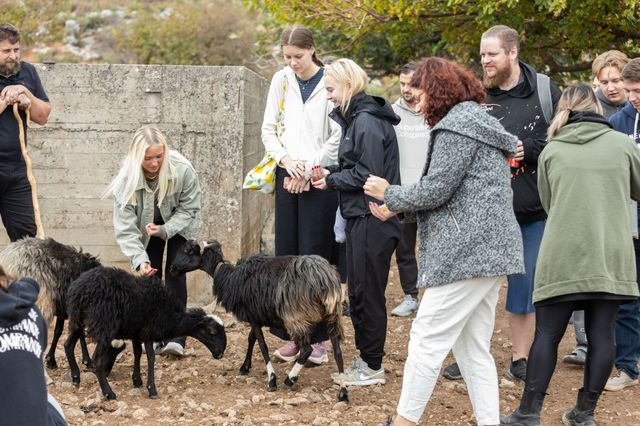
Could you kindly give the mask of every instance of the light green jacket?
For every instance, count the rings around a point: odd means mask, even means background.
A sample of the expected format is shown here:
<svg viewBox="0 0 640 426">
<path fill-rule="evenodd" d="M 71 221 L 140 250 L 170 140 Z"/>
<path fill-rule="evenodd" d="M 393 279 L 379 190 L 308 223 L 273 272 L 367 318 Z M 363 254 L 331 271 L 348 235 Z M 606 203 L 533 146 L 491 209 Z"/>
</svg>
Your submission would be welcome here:
<svg viewBox="0 0 640 426">
<path fill-rule="evenodd" d="M 170 179 L 175 180 L 174 193 L 168 193 L 159 208 L 164 222 L 164 229 L 167 240 L 178 234 L 187 239 L 194 239 L 201 224 L 201 202 L 202 198 L 200 186 L 196 172 L 190 162 L 176 151 L 170 151 L 169 160 L 174 167 L 175 173 Z M 149 188 L 142 174 L 136 190 L 136 205 L 121 201 L 123 197 L 116 189 L 114 196 L 113 221 L 116 239 L 124 255 L 130 259 L 132 269 L 136 271 L 142 263 L 149 262 L 149 258 L 145 250 L 150 238 L 144 229 L 147 223 L 153 223 L 154 209 L 154 192 Z"/>
<path fill-rule="evenodd" d="M 548 143 L 538 160 L 538 188 L 543 207 L 549 213 L 537 261 L 533 299 L 537 302 L 557 296 L 588 292 L 602 292 L 619 295 L 638 296 L 634 250 L 631 235 L 628 203 L 630 198 L 640 200 L 640 151 L 632 140 L 604 124 L 593 122 L 581 122 L 564 126 Z"/>
</svg>

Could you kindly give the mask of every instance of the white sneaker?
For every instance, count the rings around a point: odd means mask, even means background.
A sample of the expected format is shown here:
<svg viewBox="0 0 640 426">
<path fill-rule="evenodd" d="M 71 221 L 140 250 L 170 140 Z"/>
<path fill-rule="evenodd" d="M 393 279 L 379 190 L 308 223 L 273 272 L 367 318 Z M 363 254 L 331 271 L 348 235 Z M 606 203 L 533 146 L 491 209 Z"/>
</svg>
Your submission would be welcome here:
<svg viewBox="0 0 640 426">
<path fill-rule="evenodd" d="M 365 367 L 368 365 L 362 360 L 360 356 L 358 356 L 352 360 L 348 367 L 343 371 L 346 376 L 347 372 L 347 371 L 356 369 L 364 366 Z M 339 372 L 333 372 L 335 373 L 331 373 L 331 377 L 334 382 L 334 383 L 339 384 Z"/>
<path fill-rule="evenodd" d="M 168 354 L 176 356 L 183 356 L 184 354 L 184 349 L 182 345 L 176 342 L 168 342 L 162 349 L 161 354 L 165 355 Z"/>
<path fill-rule="evenodd" d="M 612 392 L 619 391 L 627 387 L 637 385 L 639 381 L 637 379 L 633 379 L 627 375 L 624 371 L 619 371 L 619 375 L 616 377 L 611 377 L 608 379 L 604 389 Z"/>
<path fill-rule="evenodd" d="M 345 386 L 367 386 L 377 384 L 386 384 L 384 367 L 378 370 L 371 370 L 366 363 L 359 358 L 344 372 Z M 333 373 L 332 378 L 335 384 L 340 384 L 338 373 Z"/>
<path fill-rule="evenodd" d="M 157 355 L 161 354 L 163 347 L 162 343 L 160 342 L 154 342 L 153 345 L 154 353 Z M 142 348 L 142 353 L 144 354 L 146 353 L 145 344 L 143 343 L 141 344 Z"/>
<path fill-rule="evenodd" d="M 413 312 L 417 310 L 419 306 L 419 300 L 410 295 L 406 295 L 401 303 L 395 308 L 391 311 L 391 315 L 403 317 L 408 316 Z"/>
</svg>

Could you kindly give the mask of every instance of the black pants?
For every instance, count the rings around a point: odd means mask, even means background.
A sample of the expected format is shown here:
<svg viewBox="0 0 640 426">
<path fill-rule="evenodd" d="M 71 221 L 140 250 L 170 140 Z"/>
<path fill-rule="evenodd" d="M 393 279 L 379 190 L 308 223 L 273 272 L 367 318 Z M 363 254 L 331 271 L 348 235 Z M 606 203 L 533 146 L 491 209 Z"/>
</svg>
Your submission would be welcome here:
<svg viewBox="0 0 640 426">
<path fill-rule="evenodd" d="M 402 288 L 405 295 L 412 295 L 415 299 L 418 295 L 417 282 L 418 271 L 415 250 L 416 249 L 417 223 L 400 223 L 401 232 L 401 236 L 397 246 L 395 254 Z"/>
<path fill-rule="evenodd" d="M 275 254 L 279 256 L 284 255 L 307 255 L 314 254 L 319 255 L 330 261 L 334 252 L 335 240 L 333 228 L 338 201 L 336 190 L 319 190 L 312 187 L 310 191 L 299 194 L 291 194 L 283 188 L 283 178 L 289 174 L 283 169 L 278 167 L 276 173 L 275 214 Z"/>
<path fill-rule="evenodd" d="M 30 184 L 27 177 L 26 166 L 24 163 L 6 163 L 0 165 L 0 215 L 2 218 L 3 224 L 11 241 L 15 241 L 26 236 L 34 237 L 37 231 L 35 222 L 31 188 Z"/>
<path fill-rule="evenodd" d="M 361 357 L 372 369 L 377 370 L 381 367 L 386 336 L 387 320 L 385 291 L 390 267 L 391 257 L 398 243 L 400 236 L 399 222 L 394 218 L 384 223 L 370 215 L 348 219 L 346 231 L 347 237 L 348 291 L 351 310 L 351 317 L 355 334 L 355 343 Z"/>
<path fill-rule="evenodd" d="M 186 274 L 182 274 L 176 277 L 170 273 L 169 269 L 175 257 L 182 245 L 186 243 L 186 239 L 179 235 L 176 235 L 167 241 L 157 237 L 151 237 L 146 249 L 152 267 L 158 270 L 157 275 L 162 279 L 164 271 L 165 285 L 179 303 L 186 308 L 187 298 Z M 184 348 L 186 337 L 181 337 L 173 340 L 180 343 Z M 164 269 L 162 264 L 165 247 L 167 247 L 166 263 Z"/>
<path fill-rule="evenodd" d="M 574 302 L 568 301 L 539 306 L 536 305 L 536 329 L 534 341 L 529 354 L 525 390 L 537 393 L 544 393 L 547 389 L 557 361 L 557 348 L 566 330 L 569 319 L 573 311 L 585 309 L 585 326 L 588 343 L 588 348 L 584 372 L 584 391 L 599 393 L 603 390 L 612 368 L 615 354 L 614 339 L 614 327 L 616 315 L 620 301 L 616 300 L 584 300 Z"/>
<path fill-rule="evenodd" d="M 289 174 L 283 169 L 277 166 L 276 173 L 275 212 L 275 252 L 276 256 L 289 255 L 319 255 L 331 262 L 335 257 L 336 244 L 333 229 L 338 202 L 337 193 L 333 190 L 319 190 L 312 187 L 310 191 L 299 194 L 292 194 L 283 188 L 283 180 Z M 319 325 L 314 331 L 311 337 L 311 342 L 327 341 L 328 337 L 325 325 Z M 279 338 L 290 340 L 285 330 L 271 327 L 270 331 Z"/>
</svg>

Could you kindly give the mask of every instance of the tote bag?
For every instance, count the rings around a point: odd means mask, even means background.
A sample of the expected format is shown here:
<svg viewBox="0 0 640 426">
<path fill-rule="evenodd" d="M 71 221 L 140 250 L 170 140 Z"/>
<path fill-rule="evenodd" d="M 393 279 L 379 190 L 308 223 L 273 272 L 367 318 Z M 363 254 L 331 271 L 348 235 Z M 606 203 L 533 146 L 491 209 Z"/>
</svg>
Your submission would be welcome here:
<svg viewBox="0 0 640 426">
<path fill-rule="evenodd" d="M 243 189 L 257 190 L 263 193 L 273 193 L 275 189 L 275 174 L 277 165 L 275 160 L 270 153 L 266 152 L 260 162 L 248 172 L 244 179 L 243 185 Z M 284 103 L 287 87 L 287 81 L 285 77 L 283 88 L 283 96 L 280 102 L 277 120 L 275 128 L 277 138 L 282 146 L 281 138 L 284 132 Z"/>
</svg>

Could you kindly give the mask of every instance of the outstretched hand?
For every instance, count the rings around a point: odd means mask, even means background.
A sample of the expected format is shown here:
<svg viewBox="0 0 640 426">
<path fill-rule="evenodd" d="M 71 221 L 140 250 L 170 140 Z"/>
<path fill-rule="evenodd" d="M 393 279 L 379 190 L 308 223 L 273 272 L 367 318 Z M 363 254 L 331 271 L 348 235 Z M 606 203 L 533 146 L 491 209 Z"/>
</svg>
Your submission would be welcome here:
<svg viewBox="0 0 640 426">
<path fill-rule="evenodd" d="M 363 187 L 365 194 L 378 200 L 384 201 L 384 195 L 385 191 L 390 185 L 386 179 L 372 175 L 370 175 L 365 183 Z"/>
<path fill-rule="evenodd" d="M 318 167 L 312 171 L 312 177 L 311 182 L 314 188 L 324 190 L 328 188 L 328 186 L 326 182 L 326 178 L 330 173 L 328 169 Z"/>
<path fill-rule="evenodd" d="M 145 262 L 140 265 L 140 266 L 138 270 L 141 276 L 150 276 L 154 275 L 157 271 L 157 269 L 151 267 L 150 263 L 146 262 Z"/>
<path fill-rule="evenodd" d="M 369 202 L 369 207 L 371 212 L 373 216 L 384 222 L 390 219 L 398 214 L 397 212 L 393 212 L 389 210 L 385 204 L 379 205 L 374 202 Z"/>
</svg>

